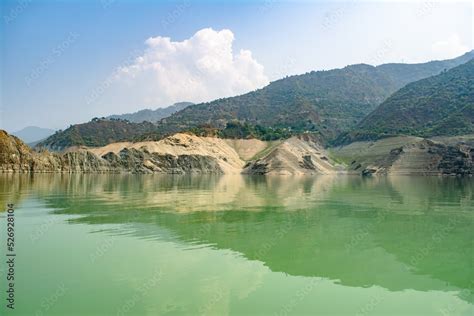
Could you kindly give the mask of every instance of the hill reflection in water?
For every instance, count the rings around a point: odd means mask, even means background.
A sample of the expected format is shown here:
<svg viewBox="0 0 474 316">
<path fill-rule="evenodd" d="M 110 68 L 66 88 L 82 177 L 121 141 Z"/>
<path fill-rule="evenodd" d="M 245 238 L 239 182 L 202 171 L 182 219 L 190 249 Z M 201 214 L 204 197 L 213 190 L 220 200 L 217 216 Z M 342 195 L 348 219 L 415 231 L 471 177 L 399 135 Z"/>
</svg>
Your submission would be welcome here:
<svg viewBox="0 0 474 316">
<path fill-rule="evenodd" d="M 2 178 L 1 191 L 20 200 L 23 195 L 34 194 L 59 214 L 81 215 L 70 223 L 102 224 L 107 223 L 129 223 L 129 234 L 147 239 L 162 238 L 162 230 L 152 228 L 158 226 L 172 233 L 167 237 L 191 244 L 201 244 L 218 249 L 229 249 L 240 253 L 248 259 L 261 261 L 272 270 L 296 276 L 324 277 L 348 286 L 365 287 L 376 285 L 395 291 L 406 289 L 424 290 L 445 289 L 448 282 L 449 287 L 472 290 L 473 276 L 473 220 L 472 181 L 459 179 L 408 177 L 366 179 L 357 177 L 306 177 L 182 176 L 92 175 L 36 175 L 32 176 L 7 176 Z"/>
</svg>

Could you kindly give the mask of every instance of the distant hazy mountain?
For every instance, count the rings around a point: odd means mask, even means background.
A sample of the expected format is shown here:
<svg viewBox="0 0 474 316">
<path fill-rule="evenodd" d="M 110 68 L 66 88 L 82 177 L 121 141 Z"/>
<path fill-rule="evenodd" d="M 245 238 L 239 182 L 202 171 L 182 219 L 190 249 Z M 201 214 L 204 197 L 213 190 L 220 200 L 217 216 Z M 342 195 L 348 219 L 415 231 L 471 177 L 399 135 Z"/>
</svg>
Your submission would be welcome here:
<svg viewBox="0 0 474 316">
<path fill-rule="evenodd" d="M 438 74 L 445 70 L 447 70 L 467 62 L 474 58 L 474 50 L 453 59 L 438 61 L 432 61 L 424 63 L 413 64 L 391 63 L 380 65 L 377 68 L 387 73 L 403 86 L 409 83 Z"/>
<path fill-rule="evenodd" d="M 53 134 L 54 134 L 55 131 L 51 129 L 38 127 L 36 126 L 28 126 L 16 132 L 11 133 L 15 136 L 16 136 L 26 143 L 33 143 L 44 139 L 48 137 Z"/>
<path fill-rule="evenodd" d="M 152 122 L 156 122 L 177 112 L 194 103 L 188 102 L 180 102 L 164 108 L 159 108 L 155 110 L 147 109 L 142 110 L 132 113 L 123 114 L 119 115 L 111 115 L 105 118 L 110 119 L 120 119 L 127 120 L 131 122 L 140 123 L 144 121 Z"/>
<path fill-rule="evenodd" d="M 446 136 L 470 134 L 474 133 L 474 58 L 466 63 L 434 76 L 411 83 L 396 92 L 363 120 L 354 130 L 341 138 L 341 142 L 347 143 L 358 140 L 372 140 L 384 137 L 402 134 L 426 137 L 442 135 Z"/>
</svg>

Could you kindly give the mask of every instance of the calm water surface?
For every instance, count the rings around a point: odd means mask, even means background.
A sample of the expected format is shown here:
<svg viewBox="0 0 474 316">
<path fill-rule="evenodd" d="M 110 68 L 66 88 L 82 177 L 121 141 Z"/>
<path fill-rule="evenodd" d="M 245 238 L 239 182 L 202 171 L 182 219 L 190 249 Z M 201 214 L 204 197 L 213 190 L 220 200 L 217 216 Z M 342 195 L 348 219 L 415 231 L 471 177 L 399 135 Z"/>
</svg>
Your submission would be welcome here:
<svg viewBox="0 0 474 316">
<path fill-rule="evenodd" d="M 474 180 L 410 177 L 364 179 L 357 177 L 188 177 L 121 175 L 48 175 L 23 176 L 1 175 L 0 180 L 0 202 L 14 202 L 16 210 L 16 310 L 11 315 L 283 315 L 305 314 L 320 315 L 474 315 Z M 0 214 L 1 262 L 5 262 L 6 213 Z M 6 266 L 1 264 L 2 298 L 1 315 L 5 314 Z"/>
</svg>

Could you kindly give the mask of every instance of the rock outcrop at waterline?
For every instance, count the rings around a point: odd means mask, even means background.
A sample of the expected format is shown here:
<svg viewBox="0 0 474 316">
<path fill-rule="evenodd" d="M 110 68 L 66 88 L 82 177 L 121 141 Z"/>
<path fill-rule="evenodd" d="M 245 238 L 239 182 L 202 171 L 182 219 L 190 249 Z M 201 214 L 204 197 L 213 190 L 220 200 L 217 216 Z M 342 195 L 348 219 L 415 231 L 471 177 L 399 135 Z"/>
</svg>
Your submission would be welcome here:
<svg viewBox="0 0 474 316">
<path fill-rule="evenodd" d="M 112 143 L 106 146 L 92 148 L 82 147 L 70 148 L 63 153 L 43 151 L 38 152 L 34 151 L 24 144 L 17 138 L 2 131 L 1 137 L 2 143 L 2 159 L 0 163 L 0 171 L 7 172 L 56 172 L 79 173 L 118 173 L 122 172 L 141 173 L 158 173 L 181 174 L 195 173 L 210 174 L 237 174 L 241 173 L 252 174 L 330 174 L 338 171 L 330 160 L 316 137 L 308 134 L 293 137 L 283 141 L 266 142 L 255 139 L 244 139 L 234 140 L 211 137 L 199 137 L 191 134 L 179 133 L 158 141 Z"/>
<path fill-rule="evenodd" d="M 28 172 L 37 173 L 52 172 L 75 173 L 120 173 L 213 174 L 225 174 L 294 175 L 346 173 L 366 175 L 386 174 L 391 175 L 456 175 L 465 176 L 474 174 L 474 149 L 470 142 L 436 141 L 415 137 L 395 137 L 372 142 L 359 142 L 338 148 L 330 149 L 330 155 L 314 135 L 304 134 L 281 141 L 265 142 L 254 139 L 229 140 L 212 137 L 200 137 L 189 134 L 180 133 L 158 141 L 141 142 L 133 143 L 129 142 L 113 143 L 103 147 L 89 148 L 85 147 L 71 148 L 62 153 L 51 153 L 47 151 L 34 151 L 17 138 L 0 130 L 0 172 Z"/>
<path fill-rule="evenodd" d="M 325 150 L 319 143 L 317 138 L 309 134 L 304 134 L 297 137 L 293 137 L 276 146 L 266 155 L 259 159 L 249 162 L 244 168 L 243 173 L 252 174 L 279 174 L 283 175 L 306 174 L 332 174 L 343 170 L 336 167 L 334 162 L 329 158 Z"/>
<path fill-rule="evenodd" d="M 0 172 L 34 172 L 39 173 L 54 172 L 77 173 L 119 173 L 123 172 L 140 173 L 170 173 L 174 174 L 193 173 L 225 173 L 217 158 L 208 155 L 190 154 L 175 155 L 168 153 L 162 153 L 150 152 L 146 149 L 122 148 L 116 153 L 111 151 L 100 156 L 86 149 L 78 149 L 64 153 L 51 153 L 47 151 L 35 152 L 16 137 L 8 134 L 4 131 L 0 131 Z"/>
<path fill-rule="evenodd" d="M 333 149 L 333 154 L 341 159 L 348 161 L 348 171 L 354 173 L 359 173 L 363 175 L 385 174 L 394 175 L 437 175 L 468 176 L 474 174 L 474 148 L 464 142 L 453 143 L 448 139 L 446 143 L 438 142 L 417 137 L 405 137 L 388 138 L 373 142 L 356 142 L 346 146 L 337 149 Z"/>
</svg>

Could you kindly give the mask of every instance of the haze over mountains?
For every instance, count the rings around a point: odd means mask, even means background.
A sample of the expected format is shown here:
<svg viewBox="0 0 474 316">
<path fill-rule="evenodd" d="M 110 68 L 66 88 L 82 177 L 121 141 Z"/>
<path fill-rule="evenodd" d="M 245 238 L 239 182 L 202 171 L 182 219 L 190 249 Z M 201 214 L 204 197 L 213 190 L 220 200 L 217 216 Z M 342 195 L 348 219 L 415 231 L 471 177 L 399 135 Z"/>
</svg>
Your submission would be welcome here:
<svg viewBox="0 0 474 316">
<path fill-rule="evenodd" d="M 259 90 L 242 95 L 189 106 L 156 123 L 137 123 L 106 119 L 97 119 L 88 123 L 75 125 L 50 137 L 39 145 L 50 148 L 59 149 L 76 145 L 99 146 L 115 141 L 156 140 L 177 132 L 190 130 L 197 132 L 216 129 L 226 135 L 226 128 L 241 129 L 239 133 L 231 134 L 264 139 L 276 139 L 302 133 L 312 133 L 318 135 L 323 142 L 327 143 L 335 140 L 338 136 L 355 128 L 363 119 L 392 94 L 409 83 L 439 74 L 444 71 L 465 63 L 474 57 L 472 51 L 457 58 L 441 61 L 435 61 L 418 64 L 386 64 L 375 67 L 363 64 L 353 65 L 340 69 L 312 72 L 303 75 L 293 76 L 278 80 Z M 463 89 L 472 89 L 472 81 L 467 80 Z M 467 71 L 465 75 L 472 78 L 471 72 Z M 468 126 L 458 132 L 469 131 Z M 413 90 L 418 85 L 412 84 Z"/>
<path fill-rule="evenodd" d="M 29 126 L 17 131 L 12 133 L 12 135 L 14 135 L 18 137 L 24 141 L 25 143 L 29 143 L 29 144 L 37 142 L 42 140 L 48 137 L 53 134 L 54 134 L 55 131 L 53 129 L 37 127 L 38 126 Z"/>
<path fill-rule="evenodd" d="M 73 125 L 64 131 L 58 131 L 36 147 L 62 151 L 58 153 L 41 150 L 34 151 L 17 138 L 4 132 L 0 133 L 0 149 L 4 154 L 0 162 L 0 172 L 171 173 L 204 173 L 283 174 L 287 175 L 352 173 L 364 175 L 380 174 L 473 176 L 474 172 L 474 60 L 471 52 L 451 60 L 410 65 L 402 64 L 388 64 L 375 67 L 361 64 L 333 70 L 313 72 L 278 80 L 259 90 L 239 96 L 198 104 L 178 104 L 164 110 L 154 111 L 149 110 L 105 118 L 95 118 L 86 123 Z M 142 121 L 143 115 L 150 114 L 150 121 L 161 115 L 168 115 L 157 122 Z M 184 108 L 174 113 L 177 107 Z M 124 118 L 141 122 L 132 122 Z"/>
<path fill-rule="evenodd" d="M 363 64 L 353 65 L 340 69 L 312 72 L 306 74 L 284 78 L 276 81 L 264 88 L 244 95 L 191 106 L 162 121 L 157 129 L 155 137 L 202 125 L 208 125 L 220 129 L 225 128 L 227 122 L 235 119 L 252 125 L 270 126 L 277 129 L 289 129 L 294 134 L 305 132 L 319 133 L 324 140 L 332 140 L 339 134 L 350 129 L 394 92 L 410 82 L 422 79 L 439 73 L 444 70 L 466 62 L 474 56 L 472 52 L 454 59 L 417 64 L 387 64 L 375 67 Z"/>
<path fill-rule="evenodd" d="M 185 108 L 194 103 L 186 102 L 180 102 L 164 108 L 159 108 L 155 110 L 146 109 L 131 113 L 111 115 L 104 118 L 95 118 L 86 123 L 72 125 L 64 131 L 58 131 L 44 142 L 40 142 L 40 146 L 47 142 L 50 149 L 61 149 L 66 147 L 79 145 L 102 146 L 116 141 L 133 139 L 154 131 L 156 126 L 152 124 Z"/>
<path fill-rule="evenodd" d="M 125 120 L 136 123 L 140 123 L 145 121 L 152 122 L 156 122 L 177 112 L 184 109 L 188 106 L 194 104 L 190 102 L 179 102 L 167 107 L 155 109 L 156 110 L 146 109 L 131 113 L 116 115 L 112 115 L 105 117 L 108 119 L 118 119 Z"/>
<path fill-rule="evenodd" d="M 340 138 L 345 143 L 360 140 L 374 140 L 384 137 L 395 136 L 399 134 L 425 137 L 462 135 L 474 133 L 474 58 L 468 62 L 441 73 L 441 74 L 411 83 L 396 92 L 371 113 L 353 130 L 347 135 Z"/>
</svg>

